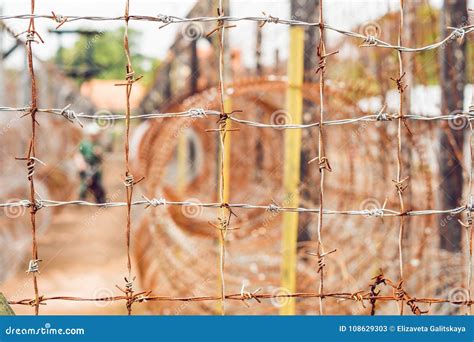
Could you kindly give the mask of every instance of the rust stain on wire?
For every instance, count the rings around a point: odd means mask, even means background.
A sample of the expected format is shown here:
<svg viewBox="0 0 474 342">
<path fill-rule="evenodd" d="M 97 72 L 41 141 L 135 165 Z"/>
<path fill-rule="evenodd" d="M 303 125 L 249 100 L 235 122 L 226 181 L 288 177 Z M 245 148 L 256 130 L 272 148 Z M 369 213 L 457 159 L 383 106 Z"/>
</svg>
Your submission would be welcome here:
<svg viewBox="0 0 474 342">
<path fill-rule="evenodd" d="M 29 263 L 27 274 L 32 274 L 34 291 L 35 297 L 33 303 L 35 315 L 39 315 L 39 308 L 40 302 L 39 289 L 37 275 L 39 272 L 39 262 L 41 261 L 38 256 L 38 250 L 36 234 L 36 214 L 40 207 L 36 205 L 37 201 L 36 196 L 34 175 L 35 169 L 35 162 L 39 161 L 36 157 L 36 125 L 38 124 L 36 120 L 37 106 L 37 87 L 34 67 L 32 47 L 32 43 L 38 43 L 37 38 L 43 43 L 41 36 L 37 32 L 35 28 L 35 20 L 33 16 L 35 11 L 35 0 L 31 0 L 31 11 L 32 17 L 30 17 L 28 29 L 23 33 L 26 33 L 26 48 L 28 67 L 31 84 L 31 104 L 29 108 L 29 114 L 31 118 L 31 137 L 26 158 L 19 158 L 27 161 L 27 167 L 28 171 L 27 176 L 29 182 L 30 194 L 30 202 L 34 204 L 30 206 L 30 214 L 32 241 L 32 259 Z"/>
</svg>

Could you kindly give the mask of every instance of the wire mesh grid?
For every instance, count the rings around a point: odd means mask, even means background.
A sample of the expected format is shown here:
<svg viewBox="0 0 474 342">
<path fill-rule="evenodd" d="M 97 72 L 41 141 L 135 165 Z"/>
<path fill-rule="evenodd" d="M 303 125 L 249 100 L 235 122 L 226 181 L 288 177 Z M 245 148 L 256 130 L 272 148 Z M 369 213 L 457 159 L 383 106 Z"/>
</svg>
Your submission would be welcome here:
<svg viewBox="0 0 474 342">
<path fill-rule="evenodd" d="M 325 297 L 370 304 L 374 315 L 376 302 L 394 301 L 398 303 L 399 313 L 403 315 L 406 305 L 416 316 L 425 312 L 418 304 L 449 303 L 464 306 L 470 311 L 472 303 L 471 295 L 472 269 L 472 171 L 470 171 L 466 204 L 455 208 L 406 210 L 403 194 L 408 181 L 403 172 L 403 130 L 408 129 L 407 121 L 442 121 L 467 120 L 470 131 L 469 138 L 472 142 L 472 120 L 474 116 L 474 106 L 470 107 L 469 112 L 435 116 L 428 116 L 409 114 L 404 106 L 405 89 L 404 54 L 421 52 L 440 48 L 474 31 L 474 25 L 450 28 L 452 33 L 437 42 L 417 48 L 403 46 L 403 29 L 404 25 L 403 0 L 400 7 L 400 29 L 396 46 L 385 42 L 376 37 L 336 28 L 326 24 L 324 20 L 323 1 L 320 2 L 319 21 L 315 23 L 277 18 L 270 15 L 247 17 L 225 16 L 221 0 L 217 7 L 217 17 L 183 18 L 161 14 L 156 16 L 130 15 L 129 10 L 129 0 L 126 3 L 124 16 L 117 17 L 79 16 L 57 14 L 45 15 L 35 14 L 35 0 L 31 0 L 31 14 L 0 16 L 0 20 L 15 19 L 26 19 L 29 23 L 27 30 L 21 34 L 25 41 L 31 85 L 31 105 L 22 108 L 0 107 L 0 111 L 11 112 L 24 112 L 31 120 L 31 137 L 26 157 L 18 158 L 26 163 L 30 194 L 29 199 L 11 201 L 0 204 L 4 208 L 28 208 L 30 212 L 32 240 L 32 255 L 27 272 L 32 278 L 35 294 L 33 298 L 10 301 L 10 305 L 31 305 L 38 316 L 40 307 L 50 301 L 84 301 L 99 302 L 124 301 L 130 316 L 134 304 L 146 302 L 197 302 L 218 301 L 224 315 L 226 301 L 257 302 L 268 299 L 289 298 L 316 298 L 319 302 L 319 312 L 323 314 Z M 125 82 L 116 85 L 125 88 L 126 109 L 124 115 L 112 115 L 108 120 L 125 120 L 125 139 L 124 143 L 125 169 L 123 180 L 127 195 L 125 202 L 92 203 L 85 201 L 65 201 L 45 199 L 38 196 L 35 187 L 35 167 L 42 162 L 35 153 L 36 140 L 37 115 L 49 114 L 62 117 L 82 127 L 81 119 L 94 119 L 91 115 L 75 112 L 69 104 L 63 108 L 38 109 L 38 98 L 33 55 L 33 44 L 45 43 L 35 28 L 35 19 L 55 20 L 59 28 L 67 23 L 81 20 L 92 21 L 123 21 L 125 26 L 123 45 L 127 60 Z M 311 27 L 319 28 L 318 56 L 319 92 L 320 111 L 318 121 L 310 124 L 267 124 L 238 118 L 239 111 L 226 112 L 225 45 L 225 31 L 233 27 L 240 21 L 251 21 L 259 23 L 261 27 L 268 24 Z M 127 273 L 124 286 L 117 286 L 122 295 L 89 298 L 73 296 L 48 296 L 40 294 L 38 283 L 40 264 L 36 234 L 36 214 L 40 209 L 60 206 L 91 206 L 104 208 L 127 207 L 126 237 Z M 217 24 L 208 35 L 217 35 L 219 56 L 218 81 L 218 94 L 221 110 L 209 110 L 201 108 L 191 108 L 182 112 L 133 115 L 130 100 L 133 84 L 141 78 L 136 76 L 131 61 L 128 40 L 128 23 L 136 20 L 162 23 L 160 28 L 173 24 L 196 22 L 209 22 Z M 135 291 L 131 255 L 131 213 L 134 206 L 154 207 L 167 206 L 212 208 L 220 211 L 220 218 L 211 226 L 218 231 L 220 251 L 219 271 L 220 285 L 219 295 L 182 297 L 155 295 L 155 290 Z M 248 292 L 243 286 L 240 293 L 227 294 L 225 290 L 226 235 L 232 230 L 233 209 L 255 209 L 274 213 L 287 212 L 308 213 L 317 215 L 317 269 L 320 277 L 318 292 L 272 293 L 261 293 L 260 289 Z M 218 128 L 211 130 L 219 134 L 219 202 L 210 203 L 168 200 L 164 198 L 147 198 L 137 201 L 132 200 L 134 186 L 144 178 L 135 179 L 131 172 L 129 160 L 130 146 L 130 123 L 132 119 L 169 119 L 174 118 L 217 119 Z M 318 156 L 310 162 L 316 161 L 320 172 L 319 207 L 287 207 L 271 203 L 267 206 L 244 203 L 227 203 L 228 176 L 223 172 L 229 147 L 227 143 L 230 123 L 265 129 L 318 129 Z M 326 127 L 366 122 L 397 121 L 397 170 L 394 182 L 399 201 L 399 209 L 380 208 L 357 210 L 335 210 L 326 208 L 324 200 L 325 175 L 332 170 L 324 147 L 329 143 L 325 138 Z M 333 120 L 325 120 L 325 73 L 328 61 L 335 52 L 327 52 L 324 37 L 325 29 L 362 41 L 361 47 L 391 49 L 397 53 L 399 64 L 399 74 L 393 78 L 399 94 L 399 109 L 397 113 L 387 113 L 383 107 L 378 113 L 361 117 Z M 351 292 L 330 292 L 324 285 L 325 257 L 335 251 L 325 249 L 323 243 L 324 219 L 326 215 L 341 215 L 382 218 L 387 217 L 398 218 L 399 239 L 398 243 L 399 279 L 395 283 L 381 273 L 372 279 L 370 291 L 358 290 Z M 406 293 L 404 281 L 403 239 L 406 217 L 462 213 L 466 214 L 466 222 L 459 222 L 466 230 L 469 255 L 466 262 L 466 286 L 469 298 L 423 298 Z M 385 285 L 392 289 L 393 295 L 381 295 L 378 289 L 379 285 Z M 473 155 L 470 149 L 471 169 Z"/>
</svg>

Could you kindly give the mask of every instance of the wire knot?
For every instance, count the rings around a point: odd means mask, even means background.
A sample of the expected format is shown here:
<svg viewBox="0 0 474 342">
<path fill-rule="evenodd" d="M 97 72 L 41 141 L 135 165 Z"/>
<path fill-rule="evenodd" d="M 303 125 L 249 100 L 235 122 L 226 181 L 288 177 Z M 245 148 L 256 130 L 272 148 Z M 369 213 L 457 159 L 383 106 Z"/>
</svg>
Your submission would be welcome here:
<svg viewBox="0 0 474 342">
<path fill-rule="evenodd" d="M 135 184 L 134 180 L 134 176 L 131 174 L 127 174 L 124 179 L 124 185 L 127 187 L 131 187 Z"/>
<path fill-rule="evenodd" d="M 69 109 L 71 106 L 71 104 L 68 104 L 68 105 L 61 109 L 59 113 L 59 115 L 61 115 L 65 118 L 72 123 L 74 123 L 74 121 L 77 121 L 80 126 L 83 127 L 83 125 L 81 121 L 79 120 L 78 115 L 84 114 L 82 113 L 76 114 L 74 110 Z"/>
<path fill-rule="evenodd" d="M 39 43 L 35 40 L 35 32 L 33 31 L 31 31 L 26 33 L 26 43 L 31 42 Z"/>
<path fill-rule="evenodd" d="M 28 268 L 26 272 L 27 274 L 34 273 L 40 273 L 39 268 L 39 263 L 43 260 L 39 259 L 33 259 L 29 261 L 29 263 Z"/>
<path fill-rule="evenodd" d="M 47 165 L 36 157 L 27 157 L 25 158 L 15 158 L 18 160 L 26 160 L 27 162 L 27 179 L 31 181 L 35 171 L 36 162 L 38 162 L 45 166 Z"/>
<path fill-rule="evenodd" d="M 64 19 L 64 16 L 60 14 L 55 14 L 53 18 L 53 20 L 57 22 L 57 23 L 61 23 Z"/>
<path fill-rule="evenodd" d="M 270 204 L 269 204 L 266 210 L 269 212 L 278 214 L 281 210 L 281 208 L 277 205 L 273 203 L 272 203 Z"/>
<path fill-rule="evenodd" d="M 383 218 L 384 214 L 384 210 L 381 208 L 374 208 L 376 209 L 369 210 L 367 211 L 367 215 L 371 217 Z"/>
<path fill-rule="evenodd" d="M 402 72 L 404 73 L 399 77 L 395 79 L 396 78 L 391 78 L 391 80 L 395 82 L 397 86 L 399 93 L 403 93 L 406 89 L 408 87 L 405 83 L 404 78 L 406 74 L 406 72 Z"/>
<path fill-rule="evenodd" d="M 364 301 L 364 294 L 363 296 L 364 291 L 359 291 L 354 293 L 353 293 L 348 297 L 352 300 L 356 302 L 360 302 L 363 308 L 365 309 L 366 307 Z"/>
<path fill-rule="evenodd" d="M 144 207 L 147 208 L 150 206 L 156 207 L 159 206 L 163 206 L 167 204 L 167 203 L 166 199 L 162 198 L 157 198 L 159 199 L 153 198 L 154 199 L 149 199 L 145 196 L 143 196 L 144 200 L 149 204 Z"/>
<path fill-rule="evenodd" d="M 415 299 L 409 299 L 407 302 L 407 304 L 410 308 L 412 312 L 412 313 L 418 316 L 429 312 L 429 310 L 421 310 L 417 304 Z"/>
<path fill-rule="evenodd" d="M 163 25 L 159 26 L 159 29 L 163 28 L 174 22 L 174 19 L 170 16 L 163 14 L 158 14 L 157 17 L 157 21 L 163 23 Z"/>
<path fill-rule="evenodd" d="M 470 195 L 468 201 L 466 205 L 466 209 L 470 212 L 474 211 L 474 202 L 472 194 L 471 197 Z"/>
<path fill-rule="evenodd" d="M 56 29 L 58 29 L 64 24 L 68 21 L 68 17 L 64 16 L 60 14 L 56 14 L 56 13 L 52 11 L 52 18 L 58 25 L 57 24 Z"/>
<path fill-rule="evenodd" d="M 139 302 L 137 303 L 147 302 L 152 291 L 146 291 L 148 292 L 139 293 L 134 295 L 133 298 L 133 302 Z"/>
<path fill-rule="evenodd" d="M 402 280 L 398 282 L 398 283 L 394 288 L 394 293 L 395 297 L 396 297 L 400 300 L 406 299 L 407 294 L 403 287 L 403 280 Z"/>
<path fill-rule="evenodd" d="M 43 303 L 44 297 L 45 296 L 40 296 L 36 299 L 32 299 L 24 302 L 26 304 L 32 306 L 30 307 L 34 307 L 38 305 L 46 305 L 46 303 Z"/>
<path fill-rule="evenodd" d="M 453 30 L 452 35 L 457 39 L 463 40 L 466 32 L 464 28 L 451 27 L 447 27 L 452 30 Z"/>
<path fill-rule="evenodd" d="M 266 17 L 262 20 L 262 24 L 261 22 L 260 27 L 261 29 L 265 24 L 270 23 L 278 24 L 280 20 L 280 18 L 273 16 L 272 17 L 269 13 L 268 15 L 264 12 L 261 13 Z"/>
<path fill-rule="evenodd" d="M 256 290 L 252 292 L 245 291 L 245 284 L 243 283 L 241 288 L 240 297 L 240 298 L 244 304 L 248 307 L 250 307 L 250 305 L 245 301 L 253 299 L 259 303 L 261 303 L 261 302 L 256 296 L 256 295 L 260 290 L 261 292 L 261 288 L 259 288 Z"/>
<path fill-rule="evenodd" d="M 377 114 L 376 119 L 378 121 L 390 121 L 391 119 L 390 114 L 382 112 Z"/>
<path fill-rule="evenodd" d="M 129 82 L 133 82 L 134 80 L 135 71 L 132 70 L 132 71 L 126 73 L 126 80 Z"/>
<path fill-rule="evenodd" d="M 167 15 L 163 14 L 158 14 L 157 17 L 157 21 L 161 22 L 167 25 L 173 22 L 173 18 Z"/>
<path fill-rule="evenodd" d="M 310 164 L 316 161 L 318 161 L 319 168 L 320 172 L 324 169 L 330 172 L 332 171 L 328 158 L 323 156 L 321 157 L 317 156 L 319 157 L 314 158 L 307 162 Z"/>
<path fill-rule="evenodd" d="M 41 209 L 45 207 L 45 206 L 44 202 L 40 199 L 35 199 L 35 202 L 33 206 L 33 209 L 35 212 L 40 210 Z"/>
<path fill-rule="evenodd" d="M 333 253 L 337 251 L 337 249 L 334 249 L 330 251 L 325 253 L 320 253 L 319 251 L 316 253 L 309 252 L 308 254 L 314 256 L 316 256 L 318 259 L 318 264 L 317 273 L 320 273 L 326 265 L 325 262 L 324 258 L 328 255 Z"/>
<path fill-rule="evenodd" d="M 377 40 L 378 38 L 376 36 L 372 35 L 368 35 L 364 38 L 363 45 L 366 46 L 377 46 L 378 42 Z"/>
<path fill-rule="evenodd" d="M 131 278 L 133 279 L 129 279 L 126 277 L 124 277 L 125 283 L 125 292 L 132 293 L 133 291 L 133 284 L 136 278 L 136 277 Z"/>
<path fill-rule="evenodd" d="M 189 115 L 190 113 L 191 118 L 202 118 L 207 116 L 206 111 L 202 108 L 194 108 L 189 110 Z"/>
<path fill-rule="evenodd" d="M 397 180 L 393 180 L 391 181 L 395 183 L 396 191 L 400 194 L 404 192 L 408 186 L 408 185 L 407 181 L 409 177 L 407 177 L 403 179 L 398 181 Z"/>
</svg>

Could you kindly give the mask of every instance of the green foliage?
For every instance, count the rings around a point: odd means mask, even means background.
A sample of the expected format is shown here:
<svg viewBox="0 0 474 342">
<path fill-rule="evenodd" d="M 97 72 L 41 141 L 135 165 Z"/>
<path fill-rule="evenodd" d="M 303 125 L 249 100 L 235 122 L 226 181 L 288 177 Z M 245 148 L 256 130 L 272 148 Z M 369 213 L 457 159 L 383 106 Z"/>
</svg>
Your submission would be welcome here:
<svg viewBox="0 0 474 342">
<path fill-rule="evenodd" d="M 99 32 L 94 35 L 81 35 L 74 45 L 70 48 L 65 48 L 58 50 L 55 60 L 67 73 L 81 82 L 89 78 L 110 79 L 125 79 L 125 66 L 127 62 L 123 44 L 123 39 L 124 29 L 120 29 L 115 31 Z M 138 49 L 137 40 L 139 32 L 129 29 L 129 43 L 132 62 L 136 75 L 144 75 L 144 84 L 150 77 L 147 72 L 157 65 L 157 61 L 152 61 L 142 55 L 135 53 Z"/>
</svg>

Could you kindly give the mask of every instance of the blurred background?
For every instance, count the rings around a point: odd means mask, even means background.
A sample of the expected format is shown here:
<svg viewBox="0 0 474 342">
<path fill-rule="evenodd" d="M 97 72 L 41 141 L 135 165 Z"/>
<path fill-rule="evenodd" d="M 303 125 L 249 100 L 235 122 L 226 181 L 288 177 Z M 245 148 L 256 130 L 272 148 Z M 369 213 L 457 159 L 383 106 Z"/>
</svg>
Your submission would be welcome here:
<svg viewBox="0 0 474 342">
<path fill-rule="evenodd" d="M 54 20 L 36 19 L 36 28 L 45 44 L 33 44 L 40 108 L 64 108 L 68 103 L 75 112 L 93 115 L 93 120 L 83 119 L 84 129 L 57 116 L 38 114 L 37 156 L 47 165 L 38 165 L 35 175 L 38 197 L 57 200 L 124 201 L 124 123 L 111 118 L 125 112 L 125 89 L 114 86 L 125 78 L 126 57 L 123 48 L 124 22 L 70 21 L 58 28 Z M 155 22 L 130 21 L 130 50 L 135 73 L 144 77 L 134 85 L 131 100 L 133 114 L 185 111 L 192 107 L 219 111 L 218 80 L 218 47 L 216 35 L 206 36 L 215 26 L 215 22 L 163 25 Z M 38 212 L 38 241 L 41 260 L 40 294 L 100 297 L 116 295 L 126 273 L 125 234 L 126 208 L 91 208 L 70 206 L 44 209 Z M 218 239 L 208 222 L 217 220 L 218 211 L 199 207 L 133 207 L 132 246 L 138 289 L 152 289 L 155 295 L 185 296 L 218 294 Z M 218 201 L 218 136 L 205 130 L 217 127 L 210 119 L 185 118 L 133 121 L 131 152 L 133 175 L 146 178 L 135 189 L 135 195 L 201 203 Z M 372 210 L 384 207 L 398 210 L 398 199 L 393 182 L 397 166 L 397 121 L 326 127 L 326 152 L 333 171 L 326 176 L 325 208 L 335 210 Z M 292 123 L 285 102 L 290 44 L 288 26 L 268 23 L 261 27 L 255 22 L 236 22 L 237 27 L 227 30 L 225 73 L 233 108 L 242 110 L 238 118 L 272 124 Z M 469 199 L 468 179 L 471 166 L 469 151 L 469 121 L 461 119 L 450 121 L 408 121 L 409 129 L 403 131 L 403 175 L 411 177 L 404 193 L 406 210 L 449 209 L 465 205 Z M 326 119 L 354 118 L 380 112 L 397 113 L 399 104 L 397 85 L 390 79 L 398 77 L 398 55 L 390 49 L 359 47 L 361 40 L 326 31 L 327 50 L 340 52 L 327 60 Z M 405 289 L 415 297 L 467 298 L 468 252 L 465 230 L 458 221 L 463 215 L 444 215 L 407 217 L 404 241 Z M 389 278 L 397 281 L 399 218 L 331 215 L 325 218 L 323 232 L 325 247 L 338 250 L 326 258 L 326 292 L 352 292 L 356 289 L 366 290 L 380 269 Z M 430 116 L 466 113 L 473 100 L 473 34 L 464 36 L 438 49 L 405 55 L 406 113 Z M 241 228 L 229 235 L 225 285 L 228 293 L 240 293 L 242 286 L 267 293 L 286 293 L 280 284 L 282 214 L 253 210 L 236 210 L 235 225 Z M 283 189 L 283 166 L 284 130 L 260 129 L 242 125 L 232 136 L 230 202 L 284 206 L 288 198 Z M 31 236 L 28 209 L 16 207 L 0 211 L 0 289 L 10 301 L 33 297 L 31 279 L 25 275 L 30 254 Z M 404 46 L 425 46 L 452 33 L 447 27 L 460 27 L 473 23 L 473 0 L 413 0 L 405 3 Z M 399 0 L 331 0 L 324 3 L 325 21 L 333 27 L 354 31 L 396 44 L 399 26 Z M 28 20 L 14 19 L 0 21 L 0 106 L 25 108 L 30 102 L 30 80 L 22 34 L 27 28 Z M 25 155 L 31 133 L 29 121 L 24 112 L 0 114 L 1 203 L 29 198 L 25 164 L 14 159 Z M 319 0 L 224 1 L 227 16 L 271 16 L 318 22 Z M 318 287 L 317 259 L 307 255 L 316 248 L 317 214 L 299 214 L 297 291 L 316 292 Z M 319 113 L 318 29 L 305 27 L 303 106 L 303 122 L 317 122 Z M 300 205 L 313 208 L 319 205 L 319 169 L 306 163 L 318 154 L 318 133 L 316 128 L 302 130 Z M 215 16 L 216 1 L 159 1 L 131 0 L 130 15 Z M 36 3 L 37 14 L 122 16 L 126 3 L 109 0 L 72 2 L 46 0 Z M 45 314 L 125 314 L 123 302 L 50 302 L 40 310 Z M 216 303 L 154 303 L 134 306 L 134 312 L 145 314 L 215 314 Z M 229 314 L 277 314 L 283 300 L 273 300 L 258 304 L 229 303 Z M 326 314 L 370 314 L 370 308 L 354 302 L 326 299 Z M 31 13 L 28 0 L 0 1 L 0 14 L 8 15 Z M 422 306 L 432 314 L 460 314 L 465 309 L 453 304 Z M 297 314 L 317 314 L 317 299 L 297 300 Z M 377 314 L 397 314 L 397 303 L 377 303 Z M 32 314 L 29 306 L 14 306 L 18 314 Z"/>
</svg>

